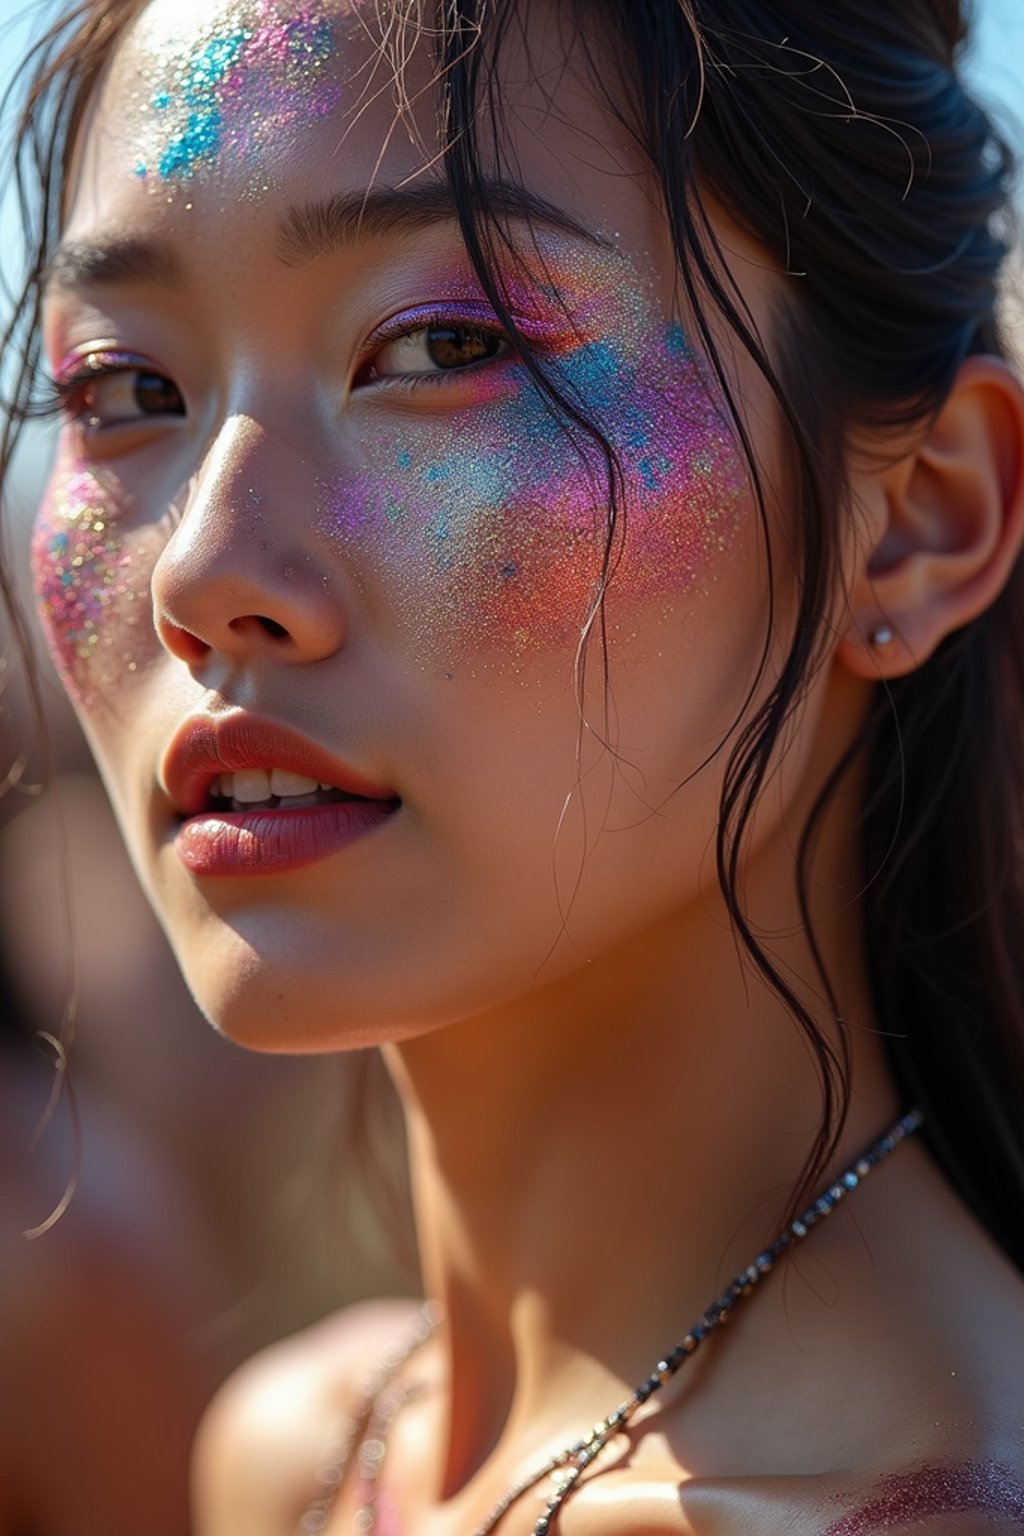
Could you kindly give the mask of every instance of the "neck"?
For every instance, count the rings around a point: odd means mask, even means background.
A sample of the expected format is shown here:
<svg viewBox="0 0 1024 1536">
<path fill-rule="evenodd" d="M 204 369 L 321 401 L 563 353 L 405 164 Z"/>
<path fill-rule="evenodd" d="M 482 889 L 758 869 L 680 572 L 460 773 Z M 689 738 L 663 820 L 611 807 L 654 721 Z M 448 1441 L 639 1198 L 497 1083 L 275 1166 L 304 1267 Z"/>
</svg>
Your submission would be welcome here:
<svg viewBox="0 0 1024 1536">
<path fill-rule="evenodd" d="M 729 925 L 703 902 L 699 912 L 647 932 L 628 946 L 507 1008 L 389 1048 L 389 1062 L 407 1117 L 425 1290 L 444 1307 L 451 1376 L 448 1490 L 462 1486 L 498 1443 L 524 1424 L 537 1444 L 610 1408 L 622 1386 L 640 1381 L 739 1269 L 776 1236 L 820 1123 L 822 1087 L 804 1037 L 774 996 L 740 969 Z M 873 1038 L 867 1029 L 851 1031 L 856 1095 L 837 1161 L 849 1161 L 898 1111 Z M 809 955 L 783 957 L 795 974 L 810 974 Z M 870 1022 L 862 997 L 843 1016 Z"/>
<path fill-rule="evenodd" d="M 444 1308 L 448 1377 L 444 1494 L 456 1492 L 486 1462 L 553 1448 L 609 1410 L 680 1339 L 731 1279 L 777 1236 L 815 1146 L 823 1105 L 819 1058 L 779 997 L 743 959 L 719 894 L 702 891 L 667 918 L 610 952 L 490 1012 L 388 1047 L 385 1053 L 406 1113 L 424 1288 Z M 792 826 L 802 826 L 843 741 L 823 740 L 790 802 L 790 814 L 758 846 L 745 868 L 744 908 L 777 969 L 799 992 L 825 1041 L 849 1069 L 850 1108 L 827 1180 L 871 1143 L 899 1112 L 874 1024 L 863 964 L 859 914 L 852 894 L 859 785 L 851 775 L 819 824 L 811 887 L 813 943 L 793 878 Z M 751 1385 L 733 1360 L 727 1386 L 733 1411 Z M 706 1404 L 708 1351 L 686 1373 Z M 834 1007 L 823 1001 L 818 957 L 832 986 Z M 771 1310 L 759 1299 L 751 1315 L 756 1328 Z M 863 701 L 846 700 L 851 728 Z M 816 1251 L 825 1258 L 831 1239 L 815 1236 Z"/>
</svg>

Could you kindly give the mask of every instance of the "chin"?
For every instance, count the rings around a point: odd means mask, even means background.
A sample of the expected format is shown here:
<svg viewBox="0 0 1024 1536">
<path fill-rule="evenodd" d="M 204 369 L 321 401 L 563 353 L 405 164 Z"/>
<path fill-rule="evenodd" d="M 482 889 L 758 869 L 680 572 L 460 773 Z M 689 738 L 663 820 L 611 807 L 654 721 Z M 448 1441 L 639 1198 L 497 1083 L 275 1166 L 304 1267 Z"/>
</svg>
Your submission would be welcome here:
<svg viewBox="0 0 1024 1536">
<path fill-rule="evenodd" d="M 306 916 L 240 918 L 230 922 L 208 913 L 198 927 L 189 922 L 184 932 L 168 923 L 168 937 L 195 1002 L 217 1033 L 244 1049 L 271 1054 L 321 1054 L 384 1045 L 438 1029 L 474 1010 L 450 995 L 442 976 L 420 974 L 408 955 L 374 954 L 368 943 L 344 942 L 333 928 L 318 933 L 315 919 Z"/>
</svg>

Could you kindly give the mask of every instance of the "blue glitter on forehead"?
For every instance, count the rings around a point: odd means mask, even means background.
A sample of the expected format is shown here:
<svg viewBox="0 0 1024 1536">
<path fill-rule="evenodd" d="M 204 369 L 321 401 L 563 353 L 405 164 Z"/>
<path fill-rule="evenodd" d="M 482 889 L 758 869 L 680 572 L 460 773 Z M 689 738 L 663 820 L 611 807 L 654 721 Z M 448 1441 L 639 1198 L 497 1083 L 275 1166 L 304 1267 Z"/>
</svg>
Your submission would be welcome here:
<svg viewBox="0 0 1024 1536">
<path fill-rule="evenodd" d="M 179 95 L 163 89 L 152 98 L 154 111 L 165 114 L 181 102 L 188 110 L 184 129 L 167 144 L 157 164 L 161 177 L 190 176 L 197 165 L 214 157 L 220 148 L 224 123 L 219 97 L 219 89 L 239 58 L 253 33 L 245 27 L 225 36 L 211 39 L 184 74 Z M 135 174 L 145 175 L 147 167 L 139 164 Z"/>
<path fill-rule="evenodd" d="M 304 62 L 308 58 L 326 61 L 332 57 L 334 50 L 334 39 L 330 22 L 324 18 L 311 23 L 296 21 L 287 27 L 287 45 L 291 53 Z"/>
<path fill-rule="evenodd" d="M 160 175 L 166 178 L 176 174 L 190 176 L 197 162 L 214 157 L 219 146 L 223 119 L 219 110 L 214 109 L 206 112 L 193 112 L 189 116 L 185 130 L 181 135 L 170 143 L 161 156 L 158 167 Z"/>
<path fill-rule="evenodd" d="M 249 29 L 242 29 L 231 35 L 211 40 L 198 56 L 185 78 L 183 88 L 187 101 L 201 100 L 203 95 L 220 83 L 236 61 L 245 43 L 251 40 L 252 34 Z"/>
<path fill-rule="evenodd" d="M 158 139 L 136 165 L 136 175 L 158 174 L 163 180 L 186 180 L 221 160 L 252 167 L 263 182 L 266 159 L 281 152 L 281 130 L 304 131 L 309 124 L 334 112 L 343 97 L 342 79 L 331 64 L 337 52 L 335 9 L 319 0 L 248 0 L 244 21 L 211 23 L 194 42 L 175 44 L 173 36 L 161 37 L 150 51 L 155 71 L 151 83 L 149 131 Z"/>
</svg>

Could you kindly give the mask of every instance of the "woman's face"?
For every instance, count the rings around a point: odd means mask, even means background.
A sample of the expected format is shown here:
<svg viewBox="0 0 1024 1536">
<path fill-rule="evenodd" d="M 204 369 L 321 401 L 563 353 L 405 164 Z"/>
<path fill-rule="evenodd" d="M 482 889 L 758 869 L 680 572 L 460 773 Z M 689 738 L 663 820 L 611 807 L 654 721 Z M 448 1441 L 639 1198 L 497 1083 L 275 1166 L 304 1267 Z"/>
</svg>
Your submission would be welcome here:
<svg viewBox="0 0 1024 1536">
<path fill-rule="evenodd" d="M 434 155 L 430 56 L 422 44 L 408 68 L 409 111 L 396 115 L 391 63 L 379 52 L 378 7 L 337 0 L 154 0 L 119 48 L 90 109 L 73 172 L 63 247 L 50 282 L 45 341 L 68 415 L 33 547 L 38 593 L 52 649 L 94 744 L 137 866 L 199 1001 L 223 1031 L 252 1046 L 304 1050 L 399 1036 L 489 1008 L 581 966 L 700 899 L 716 815 L 723 755 L 711 756 L 740 713 L 759 662 L 767 618 L 765 560 L 743 460 L 675 289 L 671 248 L 644 163 L 560 35 L 556 8 L 530 7 L 530 58 L 510 44 L 503 68 L 509 163 L 538 207 L 500 186 L 518 255 L 497 262 L 507 302 L 544 371 L 599 424 L 622 466 L 602 629 L 593 621 L 609 536 L 609 482 L 600 449 L 557 419 L 503 333 L 470 269 Z M 742 371 L 736 381 L 770 472 L 772 415 Z M 768 303 L 752 262 L 742 280 L 764 318 Z"/>
</svg>

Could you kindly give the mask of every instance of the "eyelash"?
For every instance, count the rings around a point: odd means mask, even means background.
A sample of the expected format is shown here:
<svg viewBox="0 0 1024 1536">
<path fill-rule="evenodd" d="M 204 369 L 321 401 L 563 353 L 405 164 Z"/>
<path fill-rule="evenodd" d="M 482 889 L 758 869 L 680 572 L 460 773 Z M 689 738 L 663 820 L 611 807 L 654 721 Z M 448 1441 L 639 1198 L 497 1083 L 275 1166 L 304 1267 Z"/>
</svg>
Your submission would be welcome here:
<svg viewBox="0 0 1024 1536">
<path fill-rule="evenodd" d="M 511 350 L 496 357 L 482 359 L 457 368 L 381 376 L 359 387 L 390 388 L 399 387 L 409 392 L 436 386 L 449 387 L 453 379 L 507 362 L 514 357 L 511 341 L 506 331 L 496 319 L 489 322 L 485 315 L 463 311 L 422 310 L 402 313 L 382 325 L 369 340 L 356 369 L 356 378 L 371 365 L 375 356 L 393 342 L 425 332 L 450 326 L 480 337 L 507 343 Z M 32 418 L 41 420 L 62 417 L 74 424 L 82 425 L 82 410 L 76 402 L 84 389 L 110 377 L 146 371 L 160 377 L 169 377 L 147 359 L 130 354 L 111 354 L 108 361 L 95 361 L 45 382 L 43 395 L 31 409 Z M 103 354 L 93 353 L 88 357 L 99 360 Z"/>
<path fill-rule="evenodd" d="M 96 351 L 86 354 L 79 366 L 44 381 L 42 398 L 35 403 L 30 412 L 33 419 L 46 420 L 61 417 L 73 424 L 82 425 L 83 410 L 76 405 L 76 400 L 87 387 L 106 379 L 133 373 L 149 373 L 155 377 L 169 378 L 150 361 L 134 354 Z"/>
<path fill-rule="evenodd" d="M 422 386 L 450 385 L 451 381 L 514 360 L 515 353 L 508 333 L 489 309 L 451 311 L 429 307 L 404 311 L 382 324 L 368 340 L 355 371 L 355 378 L 359 378 L 383 349 L 395 342 L 427 332 L 451 327 L 472 335 L 505 343 L 509 350 L 497 357 L 483 359 L 456 368 L 383 376 L 372 380 L 360 387 L 418 389 Z"/>
<path fill-rule="evenodd" d="M 72 405 L 75 395 L 85 382 L 85 375 L 73 375 L 60 380 L 45 379 L 43 388 L 44 394 L 32 411 L 33 419 L 47 420 L 57 416 L 73 416 Z M 88 377 L 93 378 L 103 376 L 90 372 Z"/>
</svg>

